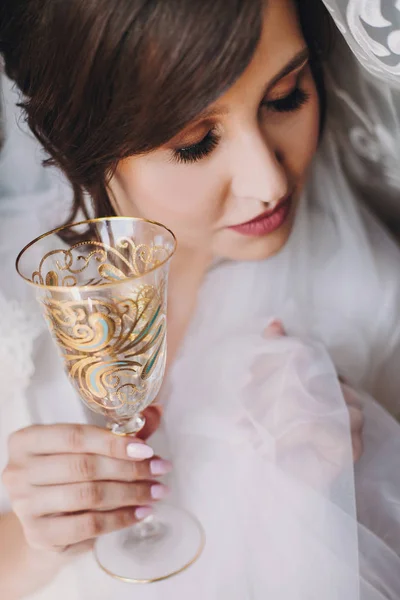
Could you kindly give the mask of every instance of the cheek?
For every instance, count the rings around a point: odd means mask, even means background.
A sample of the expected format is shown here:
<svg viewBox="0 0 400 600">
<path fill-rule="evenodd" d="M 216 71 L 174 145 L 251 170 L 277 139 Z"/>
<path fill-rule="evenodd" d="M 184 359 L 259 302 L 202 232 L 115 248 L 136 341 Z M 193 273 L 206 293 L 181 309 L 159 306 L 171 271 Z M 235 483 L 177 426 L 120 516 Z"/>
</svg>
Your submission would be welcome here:
<svg viewBox="0 0 400 600">
<path fill-rule="evenodd" d="M 285 154 L 290 171 L 300 179 L 304 178 L 316 151 L 318 147 L 320 122 L 319 101 L 316 89 L 312 94 L 307 104 L 304 106 L 299 115 L 292 134 L 287 137 L 287 142 Z"/>
<path fill-rule="evenodd" d="M 118 192 L 118 203 L 124 214 L 131 213 L 152 220 L 160 221 L 176 229 L 181 226 L 190 227 L 207 227 L 217 218 L 222 189 L 220 176 L 212 167 L 208 169 L 206 164 L 188 165 L 173 164 L 154 157 L 135 157 L 126 160 L 118 166 L 116 176 Z"/>
<path fill-rule="evenodd" d="M 315 89 L 310 92 L 310 97 L 307 102 L 293 119 L 288 119 L 282 126 L 277 126 L 274 132 L 274 140 L 275 146 L 279 151 L 286 169 L 291 179 L 296 181 L 302 183 L 318 146 L 319 136 L 319 99 Z"/>
</svg>

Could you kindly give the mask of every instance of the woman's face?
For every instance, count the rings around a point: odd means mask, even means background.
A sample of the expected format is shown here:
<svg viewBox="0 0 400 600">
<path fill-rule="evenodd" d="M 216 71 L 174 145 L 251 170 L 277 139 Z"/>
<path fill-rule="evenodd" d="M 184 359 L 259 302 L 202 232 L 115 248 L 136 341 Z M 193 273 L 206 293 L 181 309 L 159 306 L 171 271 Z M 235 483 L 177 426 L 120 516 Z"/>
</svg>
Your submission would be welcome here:
<svg viewBox="0 0 400 600">
<path fill-rule="evenodd" d="M 127 158 L 120 163 L 110 185 L 115 201 L 116 212 L 128 216 L 138 216 L 163 223 L 175 232 L 181 250 L 240 260 L 258 260 L 267 258 L 280 250 L 290 235 L 301 189 L 317 145 L 319 132 L 319 109 L 317 93 L 308 62 L 307 48 L 299 24 L 293 0 L 271 0 L 266 10 L 262 39 L 250 65 L 237 82 L 221 97 L 167 145 L 144 156 Z"/>
</svg>

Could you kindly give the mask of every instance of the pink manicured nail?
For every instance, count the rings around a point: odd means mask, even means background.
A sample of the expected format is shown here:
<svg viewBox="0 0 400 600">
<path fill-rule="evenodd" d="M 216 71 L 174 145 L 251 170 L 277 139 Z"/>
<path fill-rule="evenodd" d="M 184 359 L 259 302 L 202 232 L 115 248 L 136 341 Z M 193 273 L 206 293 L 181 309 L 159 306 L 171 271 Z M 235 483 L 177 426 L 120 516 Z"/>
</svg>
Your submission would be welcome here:
<svg viewBox="0 0 400 600">
<path fill-rule="evenodd" d="M 155 455 L 153 449 L 145 444 L 136 443 L 132 443 L 127 446 L 126 450 L 128 457 L 138 460 L 143 460 L 151 458 Z"/>
<path fill-rule="evenodd" d="M 273 317 L 269 319 L 266 324 L 265 327 L 267 330 L 271 325 L 275 325 L 281 323 L 281 322 L 277 317 Z"/>
<path fill-rule="evenodd" d="M 265 330 L 263 335 L 265 338 L 286 336 L 286 334 L 283 326 L 282 321 L 281 321 L 277 319 L 272 319 L 269 323 Z"/>
<path fill-rule="evenodd" d="M 136 509 L 135 514 L 137 520 L 143 520 L 152 515 L 154 510 L 150 507 L 140 507 Z"/>
<path fill-rule="evenodd" d="M 172 464 L 170 461 L 161 459 L 155 459 L 151 461 L 150 466 L 150 470 L 152 475 L 156 476 L 160 476 L 168 474 L 172 469 Z"/>
<path fill-rule="evenodd" d="M 161 484 L 157 484 L 152 486 L 151 491 L 151 495 L 154 500 L 160 500 L 166 497 L 169 493 L 169 488 L 166 486 Z"/>
</svg>

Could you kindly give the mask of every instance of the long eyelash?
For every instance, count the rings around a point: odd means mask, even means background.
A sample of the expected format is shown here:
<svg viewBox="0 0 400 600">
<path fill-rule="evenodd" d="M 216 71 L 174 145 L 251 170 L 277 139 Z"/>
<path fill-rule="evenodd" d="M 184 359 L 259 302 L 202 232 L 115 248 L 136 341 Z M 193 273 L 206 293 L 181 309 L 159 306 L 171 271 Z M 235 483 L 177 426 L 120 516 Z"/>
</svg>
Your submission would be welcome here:
<svg viewBox="0 0 400 600">
<path fill-rule="evenodd" d="M 187 164 L 199 161 L 209 155 L 217 146 L 219 142 L 219 138 L 215 131 L 211 130 L 207 134 L 199 143 L 186 147 L 174 150 L 173 155 L 173 160 L 179 163 Z M 271 101 L 265 101 L 263 105 L 271 111 L 281 113 L 294 112 L 302 107 L 310 99 L 310 94 L 298 87 L 296 87 L 290 94 L 285 97 Z"/>
<path fill-rule="evenodd" d="M 208 156 L 217 146 L 219 141 L 219 136 L 212 130 L 207 133 L 207 135 L 198 143 L 187 147 L 174 150 L 174 160 L 180 163 L 194 163 Z"/>
<path fill-rule="evenodd" d="M 271 111 L 284 113 L 287 112 L 293 112 L 300 109 L 310 98 L 310 94 L 298 87 L 296 87 L 290 94 L 285 97 L 271 101 L 267 101 L 263 104 Z"/>
</svg>

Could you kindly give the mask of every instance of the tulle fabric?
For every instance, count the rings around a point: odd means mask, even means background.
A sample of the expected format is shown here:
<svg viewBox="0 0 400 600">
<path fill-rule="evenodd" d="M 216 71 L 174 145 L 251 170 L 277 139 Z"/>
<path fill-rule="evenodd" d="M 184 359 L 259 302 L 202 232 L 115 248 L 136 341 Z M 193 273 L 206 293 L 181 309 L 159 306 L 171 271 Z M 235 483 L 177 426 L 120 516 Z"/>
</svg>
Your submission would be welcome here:
<svg viewBox="0 0 400 600">
<path fill-rule="evenodd" d="M 398 598 L 400 593 L 399 528 L 400 481 L 395 465 L 400 442 L 398 424 L 367 395 L 356 394 L 364 406 L 367 423 L 365 442 L 366 451 L 354 474 L 348 413 L 338 381 L 336 369 L 322 345 L 308 340 L 304 343 L 290 338 L 263 340 L 256 325 L 253 331 L 239 331 L 207 347 L 191 348 L 190 360 L 181 359 L 179 378 L 174 387 L 174 398 L 185 398 L 185 404 L 172 400 L 167 412 L 167 431 L 174 431 L 171 447 L 181 483 L 179 488 L 181 502 L 199 515 L 207 531 L 208 543 L 205 555 L 198 568 L 194 597 L 260 599 L 270 595 L 281 600 L 319 598 L 330 600 Z M 194 360 L 198 365 L 196 382 L 193 386 Z M 356 499 L 359 504 L 358 523 L 356 513 Z"/>
</svg>

